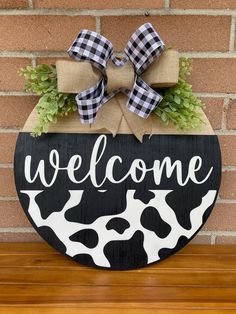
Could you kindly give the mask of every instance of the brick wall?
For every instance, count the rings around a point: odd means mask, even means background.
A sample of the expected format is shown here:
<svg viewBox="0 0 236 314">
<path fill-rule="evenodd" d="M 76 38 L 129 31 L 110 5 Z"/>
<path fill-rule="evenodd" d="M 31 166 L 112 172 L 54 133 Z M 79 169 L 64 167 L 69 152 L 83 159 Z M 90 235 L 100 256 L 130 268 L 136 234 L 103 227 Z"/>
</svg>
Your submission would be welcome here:
<svg viewBox="0 0 236 314">
<path fill-rule="evenodd" d="M 0 0 L 0 218 L 0 241 L 40 241 L 39 237 L 30 226 L 21 209 L 15 191 L 13 179 L 13 159 L 14 147 L 18 132 L 22 127 L 24 122 L 36 103 L 37 97 L 25 94 L 23 90 L 24 81 L 16 74 L 19 68 L 28 64 L 54 62 L 56 58 L 66 56 L 65 52 L 76 35 L 81 28 L 88 28 L 100 32 L 109 38 L 114 44 L 117 51 L 121 50 L 131 34 L 140 24 L 150 21 L 156 27 L 167 44 L 172 47 L 179 50 L 181 54 L 193 58 L 194 69 L 191 79 L 195 93 L 206 103 L 206 112 L 220 140 L 223 157 L 223 168 L 222 185 L 218 201 L 212 214 L 203 229 L 193 242 L 204 243 L 236 243 L 236 45 L 235 40 L 236 0 L 129 0 L 33 0 Z"/>
</svg>

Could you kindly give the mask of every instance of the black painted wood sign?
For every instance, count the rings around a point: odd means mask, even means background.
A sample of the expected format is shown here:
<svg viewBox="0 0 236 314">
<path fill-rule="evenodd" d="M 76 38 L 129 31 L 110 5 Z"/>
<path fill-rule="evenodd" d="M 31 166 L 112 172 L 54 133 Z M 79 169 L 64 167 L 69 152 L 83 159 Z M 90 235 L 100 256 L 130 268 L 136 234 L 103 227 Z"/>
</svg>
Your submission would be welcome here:
<svg viewBox="0 0 236 314">
<path fill-rule="evenodd" d="M 72 133 L 49 133 L 38 138 L 31 137 L 28 131 L 23 131 L 18 138 L 15 154 L 15 181 L 20 202 L 28 218 L 35 229 L 45 240 L 57 250 L 82 264 L 103 268 L 124 270 L 142 267 L 161 260 L 173 254 L 187 244 L 204 224 L 211 212 L 219 189 L 221 173 L 221 159 L 218 140 L 215 135 L 202 134 L 204 135 L 155 134 L 150 138 L 146 135 L 141 145 L 132 134 L 119 134 L 114 138 L 110 134 Z"/>
</svg>

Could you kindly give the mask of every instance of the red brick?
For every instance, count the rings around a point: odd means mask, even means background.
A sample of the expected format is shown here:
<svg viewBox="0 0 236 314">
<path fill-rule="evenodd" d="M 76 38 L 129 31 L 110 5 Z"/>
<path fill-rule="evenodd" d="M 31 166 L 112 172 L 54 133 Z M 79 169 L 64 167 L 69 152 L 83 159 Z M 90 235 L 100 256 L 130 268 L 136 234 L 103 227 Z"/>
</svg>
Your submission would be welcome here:
<svg viewBox="0 0 236 314">
<path fill-rule="evenodd" d="M 0 201 L 0 217 L 1 215 L 0 226 L 1 228 L 14 227 L 27 227 L 31 226 L 31 225 L 26 217 L 22 208 L 21 207 L 20 203 L 17 201 Z"/>
<path fill-rule="evenodd" d="M 95 29 L 95 18 L 87 16 L 55 16 L 49 15 L 45 16 L 41 15 L 35 15 L 33 16 L 1 16 L 0 23 L 0 50 L 17 50 L 44 51 L 42 50 L 50 51 L 66 51 L 70 46 L 81 28 Z"/>
<path fill-rule="evenodd" d="M 236 86 L 235 82 L 236 72 L 236 59 L 216 58 L 209 59 L 205 59 L 201 58 L 202 59 L 193 59 L 193 70 L 191 75 L 188 80 L 193 86 L 193 90 L 196 92 L 212 92 L 235 93 L 236 91 Z"/>
<path fill-rule="evenodd" d="M 213 128 L 213 129 L 217 130 L 221 128 L 222 119 L 223 109 L 223 105 L 224 99 L 222 98 L 201 98 L 202 102 L 205 104 L 205 108 L 204 111 L 206 114 Z"/>
<path fill-rule="evenodd" d="M 229 104 L 229 106 L 227 114 L 227 128 L 230 129 L 234 129 L 235 131 L 236 127 L 236 100 L 231 100 Z"/>
<path fill-rule="evenodd" d="M 224 244 L 222 245 L 229 244 L 236 244 L 236 236 L 217 236 L 216 239 L 216 244 Z"/>
<path fill-rule="evenodd" d="M 14 180 L 13 169 L 9 168 L 0 168 L 0 196 L 16 196 L 16 192 Z"/>
<path fill-rule="evenodd" d="M 14 153 L 16 140 L 18 135 L 17 133 L 0 133 L 0 163 L 12 163 L 14 158 Z"/>
<path fill-rule="evenodd" d="M 236 166 L 236 135 L 220 135 L 219 138 L 221 148 L 222 158 L 222 164 L 228 166 Z"/>
<path fill-rule="evenodd" d="M 210 244 L 211 242 L 211 238 L 210 236 L 202 235 L 198 235 L 194 237 L 190 242 L 190 244 Z"/>
<path fill-rule="evenodd" d="M 236 230 L 236 204 L 221 203 L 217 203 L 219 204 L 216 204 L 211 214 L 203 228 L 203 230 L 212 231 L 232 231 Z"/>
<path fill-rule="evenodd" d="M 25 67 L 28 65 L 31 65 L 31 59 L 23 58 L 10 58 L 0 57 L 0 91 L 23 91 L 25 83 L 25 82 L 24 78 L 19 76 L 18 72 L 20 68 Z M 1 35 L 0 39 L 3 36 Z"/>
<path fill-rule="evenodd" d="M 222 174 L 222 179 L 220 191 L 220 197 L 224 199 L 236 199 L 236 171 L 224 171 Z"/>
<path fill-rule="evenodd" d="M 68 1 L 62 0 L 35 0 L 35 8 L 64 8 L 69 9 L 73 8 L 82 9 L 117 9 L 121 8 L 125 9 L 140 8 L 160 8 L 164 6 L 164 0 L 154 0 L 156 1 L 150 0 L 128 0 L 130 1 L 124 0 L 117 1 L 115 0 L 104 0 L 100 1 L 82 0 L 72 0 Z"/>
<path fill-rule="evenodd" d="M 123 50 L 125 45 L 133 32 L 143 23 L 147 22 L 151 22 L 168 46 L 183 51 L 227 51 L 229 48 L 229 36 L 230 32 L 231 18 L 226 16 L 178 16 L 171 15 L 167 16 L 151 16 L 147 17 L 141 16 L 125 16 L 115 17 L 117 16 L 102 17 L 102 31 L 103 35 L 108 37 L 113 43 L 116 50 Z"/>
<path fill-rule="evenodd" d="M 24 124 L 29 115 L 37 103 L 38 101 L 38 97 L 32 96 L 1 96 L 0 99 L 0 127 L 23 127 Z"/>
<path fill-rule="evenodd" d="M 1 0 L 0 3 L 0 8 L 3 9 L 22 8 L 27 8 L 28 6 L 28 1 L 26 0 Z"/>
<path fill-rule="evenodd" d="M 170 5 L 171 8 L 186 9 L 234 9 L 236 8 L 236 4 L 235 0 L 188 0 L 171 0 Z"/>
<path fill-rule="evenodd" d="M 41 237 L 36 233 L 26 233 L 8 232 L 2 232 L 4 233 L 0 233 L 0 242 L 41 242 L 43 241 Z"/>
</svg>

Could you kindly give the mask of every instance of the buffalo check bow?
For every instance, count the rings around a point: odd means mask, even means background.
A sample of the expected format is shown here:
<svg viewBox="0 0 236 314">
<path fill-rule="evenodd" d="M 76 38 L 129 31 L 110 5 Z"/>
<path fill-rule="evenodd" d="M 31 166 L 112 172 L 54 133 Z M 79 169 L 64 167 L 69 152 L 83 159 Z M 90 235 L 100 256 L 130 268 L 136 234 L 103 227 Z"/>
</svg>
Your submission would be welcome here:
<svg viewBox="0 0 236 314">
<path fill-rule="evenodd" d="M 87 30 L 81 30 L 77 37 L 69 49 L 68 54 L 77 61 L 83 61 L 87 60 L 91 62 L 93 66 L 99 69 L 102 74 L 101 80 L 94 86 L 78 94 L 76 97 L 81 123 L 93 123 L 99 109 L 117 93 L 121 92 L 128 95 L 127 108 L 142 118 L 147 118 L 150 114 L 158 105 L 163 98 L 146 83 L 142 80 L 140 76 L 147 68 L 164 50 L 165 45 L 158 34 L 150 23 L 146 23 L 137 29 L 130 38 L 124 51 L 125 57 L 121 60 L 117 59 L 113 52 L 113 46 L 111 42 L 103 36 L 93 31 Z M 109 58 L 118 67 L 122 66 L 129 60 L 133 63 L 135 74 L 134 84 L 132 90 L 124 88 L 119 88 L 107 94 L 106 88 L 107 84 L 106 68 Z"/>
</svg>

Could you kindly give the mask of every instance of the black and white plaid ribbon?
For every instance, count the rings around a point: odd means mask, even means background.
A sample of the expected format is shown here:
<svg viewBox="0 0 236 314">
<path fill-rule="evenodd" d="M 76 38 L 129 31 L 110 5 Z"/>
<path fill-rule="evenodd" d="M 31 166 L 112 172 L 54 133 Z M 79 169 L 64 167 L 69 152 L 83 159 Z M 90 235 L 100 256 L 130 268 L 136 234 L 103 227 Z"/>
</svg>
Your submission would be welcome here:
<svg viewBox="0 0 236 314">
<path fill-rule="evenodd" d="M 152 111 L 156 108 L 163 98 L 146 83 L 142 80 L 140 76 L 143 72 L 164 50 L 165 45 L 158 34 L 150 23 L 146 23 L 137 29 L 131 37 L 124 51 L 126 56 L 121 60 L 117 59 L 113 52 L 113 46 L 111 42 L 103 36 L 93 31 L 87 30 L 82 30 L 77 37 L 68 51 L 69 55 L 73 58 L 78 61 L 88 60 L 97 68 L 102 72 L 103 76 L 101 80 L 94 86 L 82 92 L 76 96 L 76 100 L 80 117 L 82 123 L 93 123 L 99 109 L 111 98 L 117 93 L 121 91 L 128 96 L 127 106 L 129 110 L 135 113 L 142 118 L 147 118 Z M 107 80 L 106 71 L 107 62 L 110 58 L 117 67 L 123 66 L 129 60 L 133 63 L 136 75 L 133 89 L 129 90 L 122 88 L 115 90 L 108 94 L 106 91 Z"/>
</svg>

